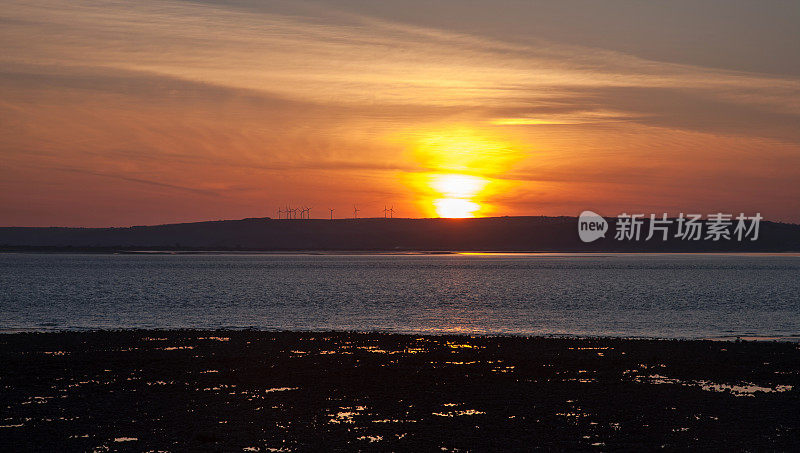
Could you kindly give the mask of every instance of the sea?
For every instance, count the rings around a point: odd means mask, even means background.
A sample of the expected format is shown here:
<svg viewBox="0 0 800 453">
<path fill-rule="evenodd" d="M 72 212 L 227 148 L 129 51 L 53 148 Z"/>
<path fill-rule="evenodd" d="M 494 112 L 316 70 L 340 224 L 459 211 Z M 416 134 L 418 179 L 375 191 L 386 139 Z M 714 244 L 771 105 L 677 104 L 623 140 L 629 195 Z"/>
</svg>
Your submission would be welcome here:
<svg viewBox="0 0 800 453">
<path fill-rule="evenodd" d="M 79 331 L 105 329 L 249 329 L 277 331 L 353 331 L 428 334 L 513 335 L 533 336 L 749 339 L 778 339 L 800 341 L 800 255 L 796 254 L 242 254 L 199 253 L 193 254 L 62 254 L 0 253 L 0 332 L 41 331 Z"/>
</svg>

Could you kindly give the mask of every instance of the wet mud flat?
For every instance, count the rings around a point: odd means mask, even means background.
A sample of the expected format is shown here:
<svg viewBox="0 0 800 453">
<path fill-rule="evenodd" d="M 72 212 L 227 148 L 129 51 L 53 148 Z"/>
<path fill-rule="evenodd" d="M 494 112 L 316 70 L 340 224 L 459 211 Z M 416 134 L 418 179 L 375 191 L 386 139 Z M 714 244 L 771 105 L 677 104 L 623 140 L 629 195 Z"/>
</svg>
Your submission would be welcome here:
<svg viewBox="0 0 800 453">
<path fill-rule="evenodd" d="M 230 331 L 105 331 L 101 332 L 0 334 L 0 451 L 46 450 L 105 451 L 245 451 L 394 450 L 436 451 L 561 449 L 580 450 L 702 449 L 724 450 L 800 449 L 800 346 L 796 343 L 391 335 L 381 334 Z"/>
</svg>

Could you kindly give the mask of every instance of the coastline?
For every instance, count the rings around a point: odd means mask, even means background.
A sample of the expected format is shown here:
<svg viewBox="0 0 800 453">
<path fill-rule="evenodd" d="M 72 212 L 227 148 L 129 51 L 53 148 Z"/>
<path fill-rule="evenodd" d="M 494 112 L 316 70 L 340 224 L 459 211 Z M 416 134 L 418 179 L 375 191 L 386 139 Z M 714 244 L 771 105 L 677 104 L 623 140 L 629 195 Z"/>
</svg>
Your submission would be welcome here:
<svg viewBox="0 0 800 453">
<path fill-rule="evenodd" d="M 67 450 L 109 449 L 262 451 L 336 449 L 395 450 L 518 449 L 543 448 L 588 450 L 666 448 L 788 449 L 800 443 L 800 349 L 796 343 L 775 341 L 735 341 L 382 334 L 342 332 L 275 332 L 240 330 L 127 330 L 111 331 L 0 334 L 0 382 L 3 386 L 4 421 L 0 422 L 0 446 L 35 450 L 55 445 Z"/>
<path fill-rule="evenodd" d="M 394 330 L 368 330 L 296 329 L 245 327 L 235 327 L 228 326 L 217 328 L 192 327 L 182 328 L 161 327 L 151 328 L 127 327 L 101 328 L 74 328 L 52 327 L 26 328 L 0 328 L 0 337 L 11 335 L 26 335 L 95 334 L 102 334 L 146 332 L 231 332 L 254 333 L 268 335 L 350 335 L 361 336 L 365 335 L 439 338 L 451 336 L 478 339 L 517 339 L 599 341 L 663 341 L 696 342 L 708 341 L 715 342 L 763 342 L 800 344 L 800 334 L 782 335 L 759 335 L 755 334 L 704 336 L 696 337 L 631 336 L 610 334 L 564 334 L 555 333 L 545 334 L 520 332 L 516 333 L 510 332 L 473 332 Z"/>
<path fill-rule="evenodd" d="M 800 225 L 769 221 L 761 222 L 757 241 L 724 240 L 716 241 L 707 237 L 690 241 L 671 236 L 661 241 L 636 240 L 626 241 L 617 240 L 611 235 L 586 243 L 578 237 L 578 217 L 518 216 L 514 217 L 430 218 L 295 219 L 250 218 L 242 219 L 125 227 L 0 227 L 0 250 L 77 251 L 128 251 L 147 250 L 170 251 L 203 251 L 214 250 L 237 251 L 340 251 L 445 252 L 457 251 L 532 252 L 763 252 L 800 251 Z M 606 218 L 610 225 L 614 225 L 615 218 Z"/>
<path fill-rule="evenodd" d="M 687 256 L 785 256 L 800 257 L 800 249 L 793 249 L 770 251 L 731 250 L 727 251 L 704 250 L 690 251 L 654 251 L 648 250 L 634 251 L 622 251 L 613 249 L 581 250 L 558 249 L 528 250 L 406 250 L 373 249 L 309 250 L 300 249 L 274 250 L 173 250 L 169 249 L 157 250 L 135 250 L 112 248 L 58 248 L 50 247 L 13 249 L 15 248 L 0 248 L 0 255 L 71 255 L 140 255 L 147 256 L 170 255 L 206 255 L 271 256 L 292 255 L 323 256 L 355 256 L 364 255 L 387 256 L 446 256 L 453 255 L 476 256 L 528 255 L 549 256 L 601 256 L 605 255 L 624 256 L 662 256 L 666 255 Z"/>
</svg>

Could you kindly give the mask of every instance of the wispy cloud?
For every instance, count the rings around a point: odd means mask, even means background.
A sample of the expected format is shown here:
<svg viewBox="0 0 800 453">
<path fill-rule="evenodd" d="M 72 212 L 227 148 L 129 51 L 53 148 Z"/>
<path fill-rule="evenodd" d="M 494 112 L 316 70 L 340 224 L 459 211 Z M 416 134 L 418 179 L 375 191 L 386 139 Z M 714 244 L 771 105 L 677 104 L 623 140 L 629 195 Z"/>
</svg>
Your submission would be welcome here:
<svg viewBox="0 0 800 453">
<path fill-rule="evenodd" d="M 773 104 L 797 113 L 800 84 L 796 79 L 751 74 L 645 60 L 614 51 L 535 40 L 525 43 L 514 43 L 322 10 L 312 17 L 270 11 L 270 4 L 244 11 L 222 5 L 185 2 L 63 2 L 42 0 L 31 2 L 7 2 L 2 14 L 8 24 L 2 31 L 3 42 L 20 43 L 4 56 L 8 62 L 31 62 L 133 69 L 234 87 L 268 91 L 275 94 L 324 102 L 352 103 L 371 102 L 476 105 L 509 105 L 526 89 L 526 99 L 547 99 L 551 93 L 571 88 L 604 87 L 636 87 L 704 89 L 735 100 Z"/>
<path fill-rule="evenodd" d="M 173 192 L 190 189 L 198 196 L 236 192 L 239 211 L 289 196 L 322 198 L 333 204 L 337 195 L 361 189 L 404 196 L 395 174 L 419 171 L 412 148 L 395 137 L 456 125 L 506 136 L 521 157 L 512 171 L 495 177 L 528 182 L 508 209 L 547 205 L 539 196 L 523 197 L 550 184 L 579 203 L 595 195 L 580 184 L 622 180 L 625 174 L 638 175 L 626 194 L 614 194 L 621 201 L 638 193 L 670 190 L 677 184 L 702 185 L 701 173 L 723 168 L 733 177 L 768 187 L 799 197 L 798 189 L 789 186 L 800 150 L 800 79 L 792 75 L 771 75 L 652 60 L 586 43 L 580 45 L 535 37 L 469 33 L 343 11 L 324 3 L 272 2 L 107 1 L 3 0 L 0 10 L 0 149 L 7 166 L 31 162 L 42 169 L 36 182 L 59 180 L 44 169 L 71 168 L 87 178 L 115 179 L 120 184 L 162 184 Z M 747 188 L 709 177 L 711 189 L 755 205 L 758 200 L 746 197 Z M 775 217 L 794 218 L 790 208 L 775 203 L 770 205 Z M 36 192 L 16 178 L 12 190 Z M 773 183 L 756 177 L 756 172 L 772 174 Z M 677 175 L 667 183 L 664 168 Z M 176 194 L 170 206 L 181 203 Z"/>
</svg>

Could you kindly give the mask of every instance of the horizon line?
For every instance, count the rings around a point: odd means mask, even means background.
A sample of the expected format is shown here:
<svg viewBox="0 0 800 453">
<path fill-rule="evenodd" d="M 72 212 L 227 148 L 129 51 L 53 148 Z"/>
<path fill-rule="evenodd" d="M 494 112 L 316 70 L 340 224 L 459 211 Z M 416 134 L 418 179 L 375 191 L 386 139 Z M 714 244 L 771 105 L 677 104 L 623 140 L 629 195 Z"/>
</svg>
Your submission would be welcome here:
<svg viewBox="0 0 800 453">
<path fill-rule="evenodd" d="M 294 218 L 290 219 L 269 217 L 249 217 L 229 219 L 216 219 L 150 224 L 141 224 L 122 226 L 31 226 L 9 225 L 0 226 L 0 229 L 17 228 L 33 229 L 37 228 L 46 229 L 125 229 L 207 223 L 252 221 L 257 220 L 267 221 L 298 222 L 317 221 L 321 222 L 348 221 L 379 220 L 383 221 L 404 220 L 458 221 L 501 219 L 546 218 L 556 219 L 565 218 L 578 219 L 579 215 L 506 215 L 502 216 L 449 217 L 361 217 L 357 218 L 347 217 L 330 219 L 322 217 L 318 218 Z M 760 221 L 770 223 L 800 226 L 800 223 L 787 222 L 776 220 L 764 219 Z M 604 219 L 616 219 L 617 216 L 603 216 Z M 641 221 L 650 221 L 647 216 Z M 678 217 L 668 217 L 672 221 Z M 707 218 L 700 221 L 706 222 Z"/>
</svg>

